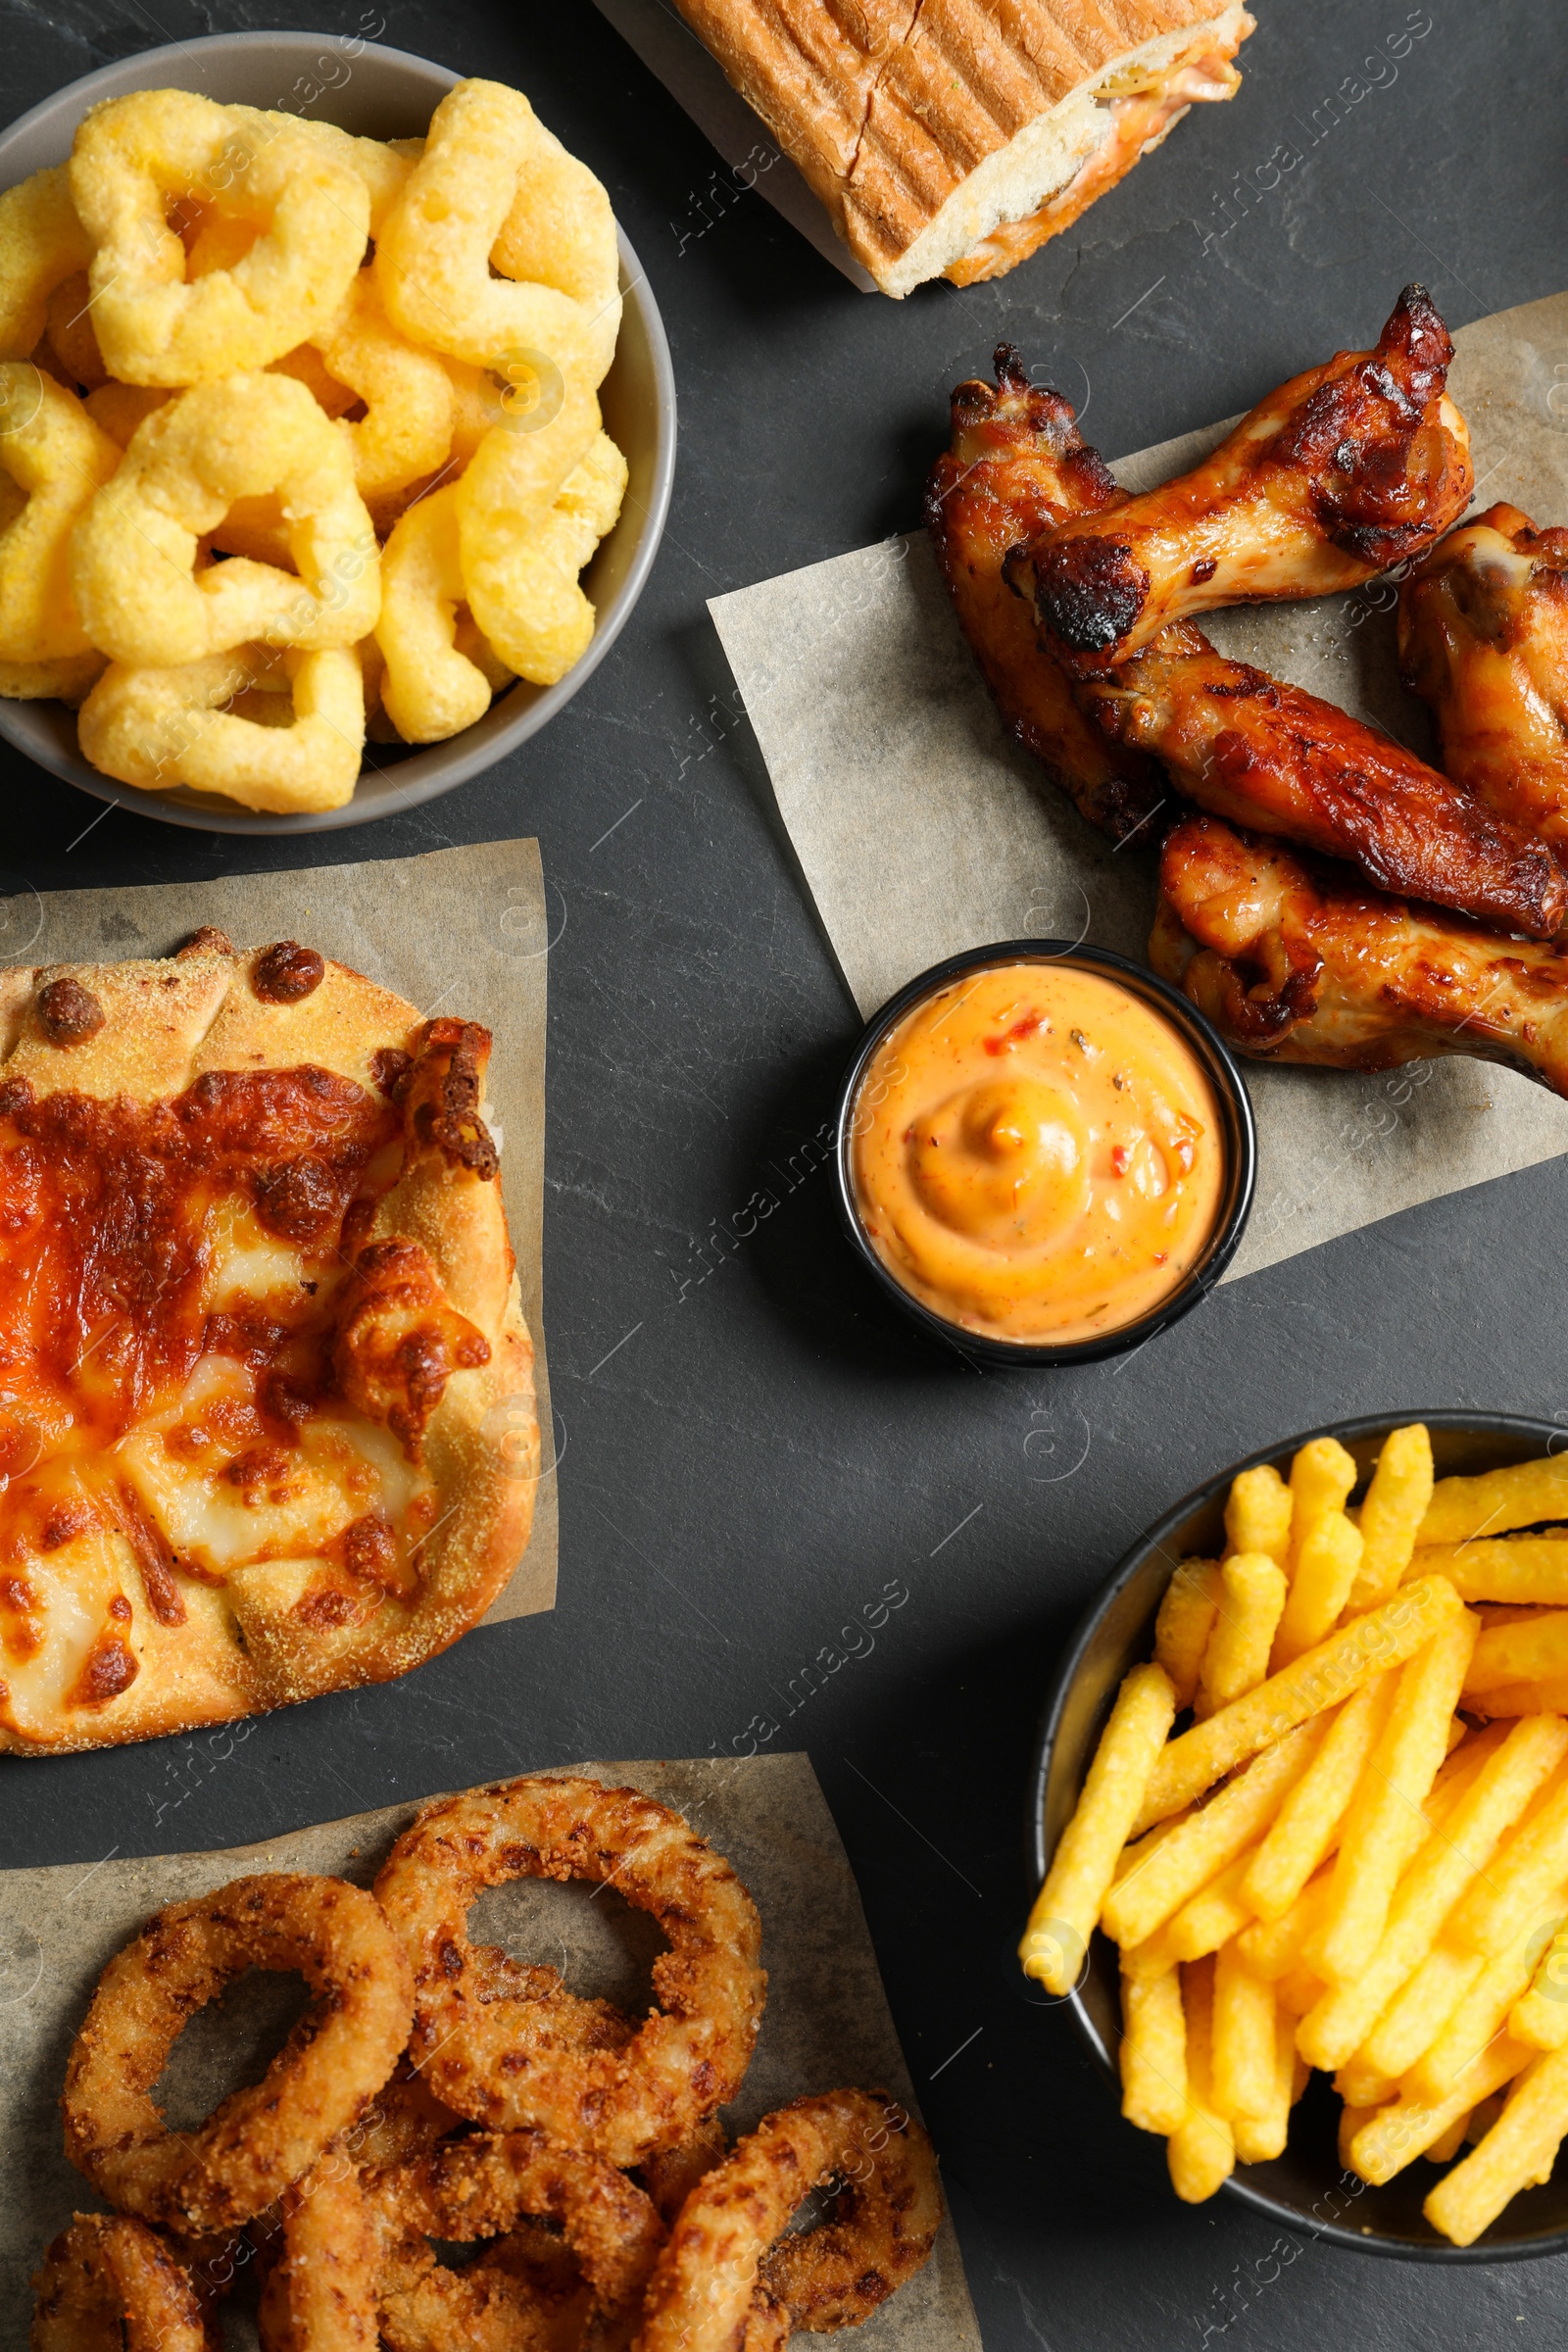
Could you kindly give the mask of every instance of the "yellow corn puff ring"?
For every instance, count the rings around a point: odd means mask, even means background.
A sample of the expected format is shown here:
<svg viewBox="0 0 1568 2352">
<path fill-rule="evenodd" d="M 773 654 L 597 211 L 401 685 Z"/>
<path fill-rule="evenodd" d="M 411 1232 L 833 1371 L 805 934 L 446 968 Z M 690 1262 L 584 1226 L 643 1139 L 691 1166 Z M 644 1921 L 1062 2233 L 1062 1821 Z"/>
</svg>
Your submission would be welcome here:
<svg viewBox="0 0 1568 2352">
<path fill-rule="evenodd" d="M 569 157 L 539 122 L 525 96 L 496 83 L 471 78 L 457 85 L 434 112 L 424 150 L 381 228 L 374 264 L 389 318 L 410 338 L 482 368 L 513 354 L 544 354 L 563 368 L 575 361 L 597 387 L 613 354 L 620 314 L 613 221 L 608 195 L 587 168 Z M 491 253 L 506 232 L 505 251 L 533 273 L 525 280 L 491 275 Z M 527 230 L 514 218 L 520 194 L 540 217 Z"/>
<path fill-rule="evenodd" d="M 466 594 L 460 555 L 455 484 L 425 496 L 400 518 L 382 555 L 382 605 L 374 636 L 385 665 L 380 684 L 383 707 L 401 738 L 410 742 L 435 742 L 456 734 L 484 714 L 493 696 L 490 676 L 455 647 L 459 608 Z"/>
<path fill-rule="evenodd" d="M 0 698 L 11 700 L 58 699 L 74 709 L 106 667 L 105 658 L 94 650 L 82 656 L 36 662 L 0 662 Z"/>
<path fill-rule="evenodd" d="M 110 373 L 128 383 L 178 385 L 206 381 L 239 368 L 261 368 L 303 340 L 340 306 L 363 260 L 369 222 L 369 196 L 363 176 L 324 143 L 285 119 L 258 119 L 182 91 L 150 91 L 109 101 L 90 112 L 77 130 L 70 172 L 72 197 L 94 249 L 89 270 L 97 337 Z M 182 196 L 260 216 L 267 224 L 241 259 L 188 282 L 185 246 L 166 219 L 166 200 Z"/>
<path fill-rule="evenodd" d="M 120 384 L 112 379 L 88 392 L 83 405 L 95 423 L 123 451 L 136 431 L 145 418 L 178 395 L 167 389 Z"/>
<path fill-rule="evenodd" d="M 358 174 L 365 184 L 369 200 L 369 234 L 378 237 L 388 210 L 401 193 L 424 142 L 417 140 L 387 142 L 349 134 L 334 124 L 315 119 L 235 105 L 227 111 L 263 130 L 281 127 L 291 132 L 302 131 L 325 153 Z"/>
<path fill-rule="evenodd" d="M 510 434 L 503 426 L 489 435 L 456 488 L 462 530 L 463 576 L 473 616 L 500 658 L 518 675 L 537 685 L 555 684 L 581 656 L 594 634 L 595 611 L 578 584 L 578 573 L 618 515 L 628 476 L 624 458 L 612 440 L 600 429 L 548 505 L 508 506 L 505 483 L 517 472 L 512 444 L 541 437 Z"/>
<path fill-rule="evenodd" d="M 75 396 L 27 361 L 0 363 L 0 466 L 15 490 L 0 540 L 0 659 L 17 664 L 79 660 L 93 651 L 70 587 L 70 547 L 76 519 L 122 462 L 117 444 L 95 424 Z"/>
<path fill-rule="evenodd" d="M 442 360 L 410 344 L 387 318 L 372 270 L 361 270 L 340 313 L 317 338 L 315 347 L 329 378 L 365 403 L 367 415 L 346 426 L 353 444 L 356 479 L 362 497 L 370 502 L 385 498 L 443 466 L 452 451 L 453 384 Z"/>
<path fill-rule="evenodd" d="M 50 295 L 47 306 L 47 339 L 72 384 L 90 389 L 102 386 L 108 380 L 91 318 L 90 296 L 86 271 L 82 269 L 65 279 Z"/>
<path fill-rule="evenodd" d="M 38 172 L 0 195 L 0 360 L 27 358 L 45 331 L 48 298 L 63 281 L 88 267 L 92 247 L 73 203 L 68 167 L 60 166 Z"/>
<path fill-rule="evenodd" d="M 71 578 L 87 637 L 117 662 L 166 667 L 182 665 L 252 640 L 316 649 L 352 645 L 371 630 L 379 605 L 379 558 L 369 516 L 354 485 L 352 448 L 343 427 L 326 418 L 303 384 L 287 376 L 256 371 L 194 387 L 148 417 L 133 435 L 114 479 L 95 496 L 75 528 Z M 197 567 L 199 542 L 218 529 L 235 501 L 278 492 L 297 575 L 243 558 Z"/>
<path fill-rule="evenodd" d="M 83 756 L 103 773 L 147 790 L 168 790 L 183 784 L 269 813 L 326 810 L 348 803 L 359 777 L 365 733 L 365 703 L 361 664 L 352 648 L 304 653 L 246 646 L 174 668 L 112 664 L 81 705 L 77 736 Z M 291 689 L 292 723 L 277 723 L 288 714 L 273 687 Z"/>
</svg>

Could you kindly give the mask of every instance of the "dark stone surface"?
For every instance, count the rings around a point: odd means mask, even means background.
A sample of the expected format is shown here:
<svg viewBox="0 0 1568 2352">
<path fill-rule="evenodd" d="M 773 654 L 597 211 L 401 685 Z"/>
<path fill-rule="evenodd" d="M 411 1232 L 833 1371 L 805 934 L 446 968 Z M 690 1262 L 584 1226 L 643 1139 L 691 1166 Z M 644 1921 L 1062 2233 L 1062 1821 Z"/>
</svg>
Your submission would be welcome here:
<svg viewBox="0 0 1568 2352">
<path fill-rule="evenodd" d="M 546 1295 L 562 1465 L 562 1600 L 555 1614 L 481 1634 L 404 1683 L 271 1717 L 221 1766 L 198 1740 L 2 1769 L 9 1862 L 226 1843 L 426 1790 L 593 1755 L 701 1755 L 747 1745 L 759 1716 L 812 1754 L 857 1868 L 900 2029 L 940 2149 L 990 2352 L 1238 2346 L 1558 2346 L 1568 2307 L 1564 2263 L 1442 2272 L 1284 2240 L 1228 2198 L 1189 2213 L 1168 2192 L 1160 2148 L 1125 2129 L 1061 2018 L 1028 2006 L 1007 1959 L 1025 1901 L 1021 1809 L 1032 1724 L 1058 1642 L 1127 1543 L 1189 1487 L 1249 1448 L 1340 1413 L 1461 1403 L 1563 1414 L 1559 1250 L 1568 1182 L 1557 1164 L 1433 1204 L 1237 1285 L 1137 1358 L 1070 1378 L 983 1376 L 910 1339 L 842 1250 L 812 1143 L 857 1026 L 784 853 L 703 600 L 911 523 L 953 380 L 984 364 L 1000 331 L 1054 369 L 1107 451 L 1126 450 L 1241 408 L 1283 375 L 1373 334 L 1404 280 L 1423 277 L 1452 324 L 1561 287 L 1564 159 L 1560 12 L 1524 3 L 1263 0 L 1238 101 L 1195 116 L 1069 236 L 992 288 L 928 288 L 901 307 L 852 291 L 753 194 L 734 199 L 704 141 L 591 7 L 385 0 L 389 42 L 526 88 L 549 122 L 604 175 L 664 309 L 681 394 L 682 451 L 671 523 L 650 589 L 620 643 L 563 718 L 503 767 L 420 812 L 289 847 L 188 833 L 97 807 L 6 755 L 2 887 L 129 884 L 538 833 L 554 910 Z M 177 0 L 5 0 L 11 113 L 110 58 L 185 34 L 272 23 L 262 11 Z M 804 1671 L 893 1580 L 908 1592 L 865 1653 L 807 1691 Z M 1224 233 L 1220 195 L 1286 142 L 1306 153 Z M 711 1240 L 761 1190 L 780 1205 L 716 1264 Z M 1311 110 L 1356 74 L 1372 87 L 1313 145 Z M 358 7 L 323 5 L 287 21 L 354 30 Z"/>
</svg>

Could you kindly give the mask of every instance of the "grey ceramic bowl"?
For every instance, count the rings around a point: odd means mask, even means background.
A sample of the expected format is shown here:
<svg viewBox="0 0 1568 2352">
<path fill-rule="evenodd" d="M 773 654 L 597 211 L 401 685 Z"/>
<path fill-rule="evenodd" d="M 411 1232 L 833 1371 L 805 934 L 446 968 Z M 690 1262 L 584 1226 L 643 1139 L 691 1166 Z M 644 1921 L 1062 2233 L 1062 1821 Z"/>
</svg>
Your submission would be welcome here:
<svg viewBox="0 0 1568 2352">
<path fill-rule="evenodd" d="M 282 816 L 258 814 L 186 788 L 161 793 L 141 791 L 101 775 L 79 757 L 74 714 L 57 702 L 0 702 L 0 735 L 42 767 L 96 797 L 154 818 L 206 831 L 265 834 L 326 830 L 361 824 L 438 797 L 490 766 L 543 727 L 581 687 L 623 628 L 652 568 L 669 504 L 676 449 L 676 398 L 667 343 L 656 303 L 636 255 L 623 233 L 619 238 L 623 320 L 616 356 L 599 395 L 606 428 L 628 459 L 629 481 L 621 516 L 587 567 L 583 583 L 599 613 L 595 639 L 573 669 L 553 688 L 515 684 L 469 729 L 444 743 L 400 754 L 369 744 L 357 793 L 341 809 Z M 200 37 L 136 54 L 75 81 L 24 116 L 0 135 L 0 189 L 68 158 L 76 125 L 92 104 L 140 89 L 177 86 L 226 102 L 305 114 L 359 134 L 385 138 L 422 134 L 432 110 L 460 76 L 443 66 L 386 46 L 341 34 L 267 31 Z"/>
<path fill-rule="evenodd" d="M 1179 1559 L 1216 1555 L 1223 1540 L 1223 1505 L 1236 1472 L 1265 1462 L 1286 1470 L 1297 1448 L 1313 1437 L 1332 1434 L 1354 1455 L 1365 1481 L 1390 1431 L 1418 1420 L 1428 1424 L 1438 1475 L 1471 1475 L 1564 1448 L 1564 1429 L 1518 1416 L 1449 1411 L 1411 1411 L 1310 1430 L 1233 1465 L 1178 1503 L 1133 1546 L 1077 1628 L 1057 1668 L 1038 1735 L 1029 1820 L 1030 1895 L 1043 1881 L 1049 1859 L 1077 1800 L 1098 1740 L 1125 1671 L 1152 1655 L 1153 1618 Z M 1362 2251 L 1436 2262 L 1492 2262 L 1568 2252 L 1568 2162 L 1559 2162 L 1551 2180 L 1517 2195 L 1472 2247 L 1455 2248 L 1425 2222 L 1420 2206 L 1441 2173 L 1420 2158 L 1382 2187 L 1367 2186 L 1342 2168 L 1335 2143 L 1340 2105 L 1322 2077 L 1313 2077 L 1280 2159 L 1238 2169 L 1226 2190 L 1279 2224 Z M 1085 1975 L 1067 2004 L 1091 2051 L 1116 2090 L 1120 2016 L 1117 1958 L 1106 1937 L 1095 1935 Z"/>
</svg>

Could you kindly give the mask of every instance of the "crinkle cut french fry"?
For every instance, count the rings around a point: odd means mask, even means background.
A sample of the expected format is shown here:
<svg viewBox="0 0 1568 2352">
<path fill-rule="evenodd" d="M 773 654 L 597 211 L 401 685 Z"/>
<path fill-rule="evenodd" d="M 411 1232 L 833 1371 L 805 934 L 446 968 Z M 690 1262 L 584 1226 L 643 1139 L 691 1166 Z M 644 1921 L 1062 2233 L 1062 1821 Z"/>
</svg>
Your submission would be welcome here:
<svg viewBox="0 0 1568 2352">
<path fill-rule="evenodd" d="M 1568 2130 L 1568 2052 L 1560 2051 L 1538 2057 L 1517 2082 L 1500 2116 L 1477 2146 L 1428 2196 L 1422 2209 L 1430 2224 L 1457 2245 L 1471 2245 L 1519 2190 L 1549 2178 L 1559 2145 Z"/>
<path fill-rule="evenodd" d="M 1531 1936 L 1528 1949 L 1540 1952 L 1531 1984 L 1510 2012 L 1509 2031 L 1515 2037 L 1541 2049 L 1556 2049 L 1568 2042 L 1568 1919 L 1548 1919 Z"/>
<path fill-rule="evenodd" d="M 1436 1544 L 1465 1544 L 1478 1537 L 1497 1536 L 1509 1530 L 1568 1518 L 1568 1455 L 1557 1455 L 1529 1461 L 1469 1478 L 1446 1478 L 1437 1483 L 1417 1536 L 1418 1546 Z"/>
<path fill-rule="evenodd" d="M 1124 2030 L 1120 2052 L 1123 2117 L 1140 2129 L 1166 2136 L 1180 2128 L 1187 2111 L 1186 2029 L 1179 1971 L 1173 1966 L 1156 1975 L 1139 1978 L 1123 1971 L 1121 1986 Z"/>
<path fill-rule="evenodd" d="M 1155 1623 L 1154 1661 L 1170 1676 L 1178 1713 L 1192 1705 L 1197 1690 L 1200 1667 L 1215 1620 L 1220 1595 L 1219 1563 L 1196 1558 L 1180 1562 L 1161 1601 Z"/>
<path fill-rule="evenodd" d="M 1288 1595 L 1276 1634 L 1270 1663 L 1275 1672 L 1318 1643 L 1339 1620 L 1360 1568 L 1364 1539 L 1342 1510 L 1321 1514 L 1311 1526 L 1294 1561 Z"/>
<path fill-rule="evenodd" d="M 1169 1679 L 1157 1665 L 1136 1666 L 1124 1680 L 1090 1769 L 1076 1809 L 1060 1838 L 1019 1947 L 1024 1970 L 1060 1996 L 1069 1991 L 1077 1978 L 1121 1850 L 1128 1838 L 1175 1715 L 1174 1695 Z"/>
<path fill-rule="evenodd" d="M 1364 1554 L 1347 1605 L 1355 1614 L 1380 1605 L 1396 1591 L 1409 1567 L 1415 1544 L 1435 1487 L 1430 1438 L 1423 1423 L 1393 1431 L 1384 1445 L 1359 1516 Z"/>
<path fill-rule="evenodd" d="M 1463 2078 L 1481 2051 L 1503 2033 L 1509 2012 L 1529 1985 L 1535 1957 L 1522 1938 L 1512 1950 L 1484 1963 L 1481 1972 L 1457 2005 L 1441 2033 L 1403 2077 L 1403 2087 L 1410 2095 L 1430 2100 L 1444 2099 Z"/>
<path fill-rule="evenodd" d="M 1392 2000 L 1353 2061 L 1361 2069 L 1396 2081 L 1403 2078 L 1439 2037 L 1486 1966 L 1482 1956 L 1440 1941 Z"/>
<path fill-rule="evenodd" d="M 1271 1648 L 1287 1598 L 1286 1575 L 1266 1553 L 1237 1553 L 1222 1564 L 1216 1618 L 1202 1661 L 1194 1711 L 1201 1721 L 1262 1683 L 1267 1675 Z"/>
<path fill-rule="evenodd" d="M 1274 2096 L 1277 2073 L 1276 1997 L 1273 1985 L 1250 1973 L 1231 1941 L 1215 1954 L 1211 2021 L 1211 2085 L 1214 2107 L 1234 2126 L 1240 2118 L 1264 2116 Z"/>
<path fill-rule="evenodd" d="M 1204 1807 L 1195 1812 L 1137 1866 L 1118 1879 L 1102 1905 L 1100 1924 L 1119 1944 L 1141 1943 L 1259 1837 L 1283 1798 L 1309 1764 L 1324 1733 L 1316 1722 L 1306 1722 L 1256 1757 Z"/>
<path fill-rule="evenodd" d="M 1568 1769 L 1559 1769 L 1545 1784 L 1495 1857 L 1484 1879 L 1473 1883 L 1446 1922 L 1446 1938 L 1494 1958 L 1504 1953 L 1550 1913 L 1551 1900 L 1568 1875 Z"/>
<path fill-rule="evenodd" d="M 1538 2054 L 1504 2036 L 1498 2036 L 1477 2057 L 1460 2082 L 1446 2098 L 1434 2102 L 1404 2093 L 1396 2101 L 1373 2112 L 1350 2136 L 1348 2154 L 1348 2166 L 1372 2185 L 1384 2184 L 1443 2136 L 1457 2118 L 1513 2078 Z"/>
<path fill-rule="evenodd" d="M 1403 1666 L 1386 1728 L 1368 1763 L 1346 1817 L 1328 1908 L 1306 1957 L 1330 1983 L 1346 1983 L 1367 1966 L 1384 1932 L 1395 1885 L 1410 1850 L 1410 1824 L 1427 1798 L 1446 1752 L 1447 1735 L 1478 1630 L 1475 1620 L 1462 1610 Z"/>
<path fill-rule="evenodd" d="M 1311 1441 L 1297 1451 L 1289 1474 L 1293 1510 L 1287 1572 L 1294 1582 L 1305 1544 L 1319 1519 L 1343 1511 L 1359 1473 L 1354 1459 L 1336 1438 L 1324 1437 Z"/>
<path fill-rule="evenodd" d="M 1331 1989 L 1301 2023 L 1298 2045 L 1312 2064 L 1329 2072 L 1338 2068 L 1362 2044 L 1390 2000 L 1430 1951 L 1448 1912 L 1475 1875 L 1485 1867 L 1505 1830 L 1517 1820 L 1548 1775 L 1568 1754 L 1568 1725 L 1555 1717 L 1535 1717 L 1519 1723 L 1491 1756 L 1446 1820 L 1442 1836 L 1427 1838 L 1393 1895 L 1386 1930 L 1369 1963 L 1353 1979 Z"/>
<path fill-rule="evenodd" d="M 1397 1679 L 1390 1675 L 1366 1686 L 1344 1702 L 1305 1772 L 1288 1793 L 1261 1843 L 1246 1885 L 1245 1893 L 1261 1920 L 1274 1920 L 1287 1913 L 1330 1848 L 1374 1742 L 1382 1732 Z"/>
<path fill-rule="evenodd" d="M 1283 1568 L 1288 1560 L 1294 1498 L 1289 1488 L 1273 1465 L 1262 1465 L 1240 1472 L 1233 1482 L 1225 1509 L 1226 1549 L 1230 1553 L 1263 1552 Z"/>
<path fill-rule="evenodd" d="M 1275 2002 L 1274 2070 L 1268 2103 L 1260 2113 L 1233 2119 L 1233 2132 L 1238 2160 L 1248 2164 L 1272 2160 L 1282 2154 L 1287 2142 L 1290 2113 L 1296 2094 L 1297 2060 L 1294 2043 L 1294 2019 Z"/>
<path fill-rule="evenodd" d="M 1482 1629 L 1465 1685 L 1465 1696 L 1494 1691 L 1513 1684 L 1547 1681 L 1555 1677 L 1568 1684 L 1568 1608 L 1545 1611 L 1527 1619 Z"/>
<path fill-rule="evenodd" d="M 1412 1559 L 1411 1576 L 1445 1575 L 1465 1599 L 1512 1605 L 1568 1606 L 1568 1536 L 1517 1536 L 1508 1538 L 1479 1539 L 1460 1544 L 1419 1545 Z"/>
<path fill-rule="evenodd" d="M 1314 1649 L 1203 1723 L 1196 1725 L 1166 1745 L 1151 1778 L 1136 1829 L 1143 1830 L 1182 1809 L 1247 1758 L 1309 1717 L 1334 1705 L 1377 1675 L 1404 1661 L 1460 1614 L 1462 1605 L 1450 1583 L 1440 1576 L 1407 1583 L 1384 1607 L 1338 1629 Z"/>
<path fill-rule="evenodd" d="M 1205 1959 L 1182 1971 L 1188 2073 L 1188 2105 L 1181 2125 L 1167 2141 L 1167 2161 L 1173 2187 L 1183 2202 L 1201 2202 L 1214 2195 L 1234 2169 L 1235 2145 L 1231 2126 L 1213 2109 L 1211 2082 L 1212 1987 L 1213 1962 Z"/>
</svg>

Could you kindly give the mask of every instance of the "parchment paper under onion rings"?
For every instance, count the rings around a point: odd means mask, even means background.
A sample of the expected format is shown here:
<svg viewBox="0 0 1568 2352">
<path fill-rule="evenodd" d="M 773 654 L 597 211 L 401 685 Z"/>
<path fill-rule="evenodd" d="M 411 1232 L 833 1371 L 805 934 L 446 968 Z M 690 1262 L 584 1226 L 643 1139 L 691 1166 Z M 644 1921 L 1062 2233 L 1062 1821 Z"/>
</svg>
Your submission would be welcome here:
<svg viewBox="0 0 1568 2352">
<path fill-rule="evenodd" d="M 342 1881 L 287 1873 L 243 1879 L 207 1896 L 167 1907 L 107 1967 L 70 2056 L 63 2100 L 68 2157 L 122 2211 L 191 2233 L 230 2229 L 258 2214 L 315 2162 L 387 2080 L 407 2039 L 412 2008 L 408 1965 L 373 1898 Z M 317 1999 L 258 2084 L 237 2090 L 194 2132 L 170 2132 L 151 2096 L 178 2033 L 191 2016 L 251 1966 L 303 1975 Z"/>
<path fill-rule="evenodd" d="M 730 2352 L 739 2343 L 783 2341 L 776 2332 L 780 2311 L 792 2326 L 814 2333 L 859 2324 L 924 2264 L 930 2254 L 943 2210 L 934 2154 L 925 2131 L 883 2092 L 840 2090 L 797 2100 L 768 2117 L 695 2187 L 679 2215 L 650 2285 L 636 2352 Z M 813 2186 L 838 2188 L 837 2208 L 814 2230 L 784 2238 L 786 2225 Z"/>
<path fill-rule="evenodd" d="M 219 2335 L 209 2323 L 194 2285 L 170 2246 L 146 2225 L 130 2217 L 79 2216 L 52 2244 L 32 2280 L 36 2301 L 30 2338 L 32 2352 L 105 2352 L 123 2345 L 125 2352 L 218 2352 Z"/>
<path fill-rule="evenodd" d="M 684 2139 L 739 2087 L 752 2054 L 765 1995 L 758 1910 L 732 1869 L 672 1811 L 632 1788 L 610 1789 L 585 1778 L 538 1776 L 450 1798 L 428 1808 L 397 1841 L 374 1889 L 415 1970 L 416 2024 L 411 2048 L 441 2100 L 496 2130 L 535 2125 L 622 2166 Z M 660 2004 L 622 2050 L 564 2047 L 545 2003 L 488 1998 L 486 1972 L 503 1955 L 474 1949 L 466 1917 L 479 1889 L 524 1876 L 608 1883 L 657 1921 L 671 1947 L 653 1964 L 652 1984 Z"/>
</svg>

